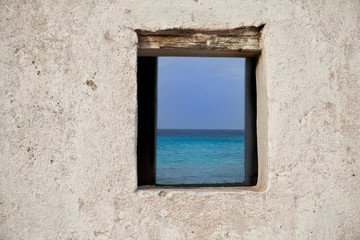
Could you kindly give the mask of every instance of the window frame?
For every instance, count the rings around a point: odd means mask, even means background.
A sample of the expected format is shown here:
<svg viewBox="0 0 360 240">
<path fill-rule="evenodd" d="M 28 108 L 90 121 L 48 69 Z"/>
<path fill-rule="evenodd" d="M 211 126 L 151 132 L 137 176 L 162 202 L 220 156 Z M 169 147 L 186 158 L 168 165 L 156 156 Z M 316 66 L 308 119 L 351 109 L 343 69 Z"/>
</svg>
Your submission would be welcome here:
<svg viewBox="0 0 360 240">
<path fill-rule="evenodd" d="M 187 188 L 198 187 L 247 187 L 256 186 L 259 178 L 258 174 L 257 129 L 256 125 L 257 115 L 256 76 L 256 65 L 261 51 L 259 42 L 261 28 L 252 27 L 248 28 L 241 28 L 223 31 L 168 30 L 159 31 L 155 32 L 137 31 L 139 42 L 138 46 L 137 69 L 137 93 L 138 107 L 137 140 L 137 183 L 138 187 L 148 186 L 163 187 L 183 187 Z M 237 184 L 192 184 L 160 185 L 156 184 L 156 152 L 157 110 L 157 57 L 162 56 L 187 56 L 191 57 L 195 56 L 212 57 L 246 57 L 245 70 L 245 158 L 245 182 Z"/>
</svg>

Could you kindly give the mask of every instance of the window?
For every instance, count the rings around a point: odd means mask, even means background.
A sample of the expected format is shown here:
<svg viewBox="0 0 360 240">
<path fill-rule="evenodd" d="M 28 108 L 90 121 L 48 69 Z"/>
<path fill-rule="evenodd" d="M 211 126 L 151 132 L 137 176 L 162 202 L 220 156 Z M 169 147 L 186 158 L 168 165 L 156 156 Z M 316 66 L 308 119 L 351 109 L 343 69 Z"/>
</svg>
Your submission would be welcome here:
<svg viewBox="0 0 360 240">
<path fill-rule="evenodd" d="M 256 185 L 258 176 L 257 155 L 256 112 L 256 87 L 255 70 L 257 58 L 260 51 L 259 46 L 259 28 L 244 28 L 227 31 L 209 31 L 203 32 L 188 30 L 175 30 L 151 32 L 138 31 L 139 41 L 137 78 L 138 88 L 138 117 L 137 160 L 138 186 L 150 185 L 185 186 L 252 186 Z M 156 165 L 156 158 L 164 158 L 164 154 L 159 155 L 162 151 L 160 148 L 157 155 L 157 135 L 169 134 L 158 128 L 157 120 L 158 116 L 158 62 L 160 56 L 170 56 L 225 57 L 246 57 L 245 72 L 245 107 L 245 127 L 243 133 L 245 137 L 244 172 L 244 176 L 237 180 L 233 180 L 217 181 L 214 176 L 214 181 L 201 181 L 201 179 L 190 180 L 166 181 L 166 175 L 163 174 L 163 169 Z M 194 134 L 209 134 L 200 131 Z M 233 135 L 240 132 L 232 132 Z M 182 134 L 178 131 L 176 134 Z"/>
</svg>

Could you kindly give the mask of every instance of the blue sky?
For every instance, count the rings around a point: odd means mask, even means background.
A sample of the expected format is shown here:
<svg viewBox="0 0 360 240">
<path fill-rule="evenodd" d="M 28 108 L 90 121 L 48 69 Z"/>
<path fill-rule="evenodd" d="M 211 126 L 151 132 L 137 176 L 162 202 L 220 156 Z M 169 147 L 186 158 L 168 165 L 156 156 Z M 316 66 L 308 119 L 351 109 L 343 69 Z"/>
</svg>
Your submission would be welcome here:
<svg viewBox="0 0 360 240">
<path fill-rule="evenodd" d="M 221 58 L 187 57 L 158 57 L 158 107 L 157 120 L 158 128 L 163 129 L 244 129 L 244 90 L 245 58 Z"/>
</svg>

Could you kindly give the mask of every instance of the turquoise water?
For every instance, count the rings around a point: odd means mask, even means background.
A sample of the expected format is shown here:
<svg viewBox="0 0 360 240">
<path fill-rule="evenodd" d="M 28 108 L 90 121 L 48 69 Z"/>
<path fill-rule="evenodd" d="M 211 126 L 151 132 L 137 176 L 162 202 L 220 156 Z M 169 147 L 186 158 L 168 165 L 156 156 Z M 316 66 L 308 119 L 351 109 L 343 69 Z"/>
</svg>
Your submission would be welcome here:
<svg viewBox="0 0 360 240">
<path fill-rule="evenodd" d="M 157 134 L 156 161 L 156 184 L 172 185 L 173 184 L 203 184 L 226 183 L 239 183 L 244 181 L 244 136 L 242 130 L 170 130 L 158 129 Z"/>
</svg>

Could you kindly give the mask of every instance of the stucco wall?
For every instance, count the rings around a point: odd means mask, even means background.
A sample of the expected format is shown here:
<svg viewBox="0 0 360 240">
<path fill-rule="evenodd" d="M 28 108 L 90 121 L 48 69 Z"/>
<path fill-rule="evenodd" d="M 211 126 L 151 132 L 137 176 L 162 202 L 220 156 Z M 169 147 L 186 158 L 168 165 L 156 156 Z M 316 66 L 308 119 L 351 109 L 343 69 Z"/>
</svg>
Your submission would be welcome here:
<svg viewBox="0 0 360 240">
<path fill-rule="evenodd" d="M 102 2 L 72 1 L 38 1 L 34 3 L 0 1 L 0 190 L 0 239 L 238 239 L 360 239 L 360 42 L 360 3 L 356 1 L 243 1 L 233 0 L 139 1 L 123 0 Z M 266 186 L 263 192 L 231 191 L 154 191 L 136 191 L 136 62 L 137 38 L 134 29 L 153 30 L 173 28 L 212 29 L 226 29 L 244 26 L 257 26 L 265 24 L 262 35 L 263 50 L 257 67 L 259 103 L 260 160 L 266 163 Z"/>
</svg>

